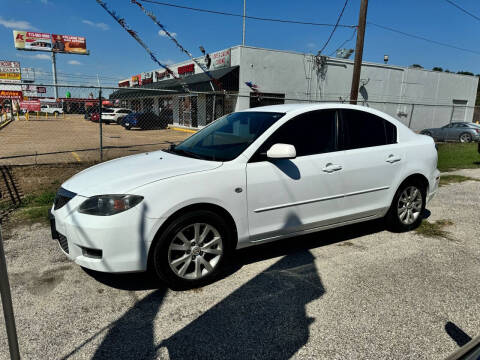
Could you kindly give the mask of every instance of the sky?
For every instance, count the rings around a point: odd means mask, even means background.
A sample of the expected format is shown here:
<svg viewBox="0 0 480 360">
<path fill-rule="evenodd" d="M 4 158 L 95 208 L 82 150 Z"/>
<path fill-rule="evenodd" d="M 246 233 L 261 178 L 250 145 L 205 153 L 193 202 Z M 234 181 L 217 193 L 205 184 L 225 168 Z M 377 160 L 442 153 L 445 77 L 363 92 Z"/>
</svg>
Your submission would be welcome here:
<svg viewBox="0 0 480 360">
<path fill-rule="evenodd" d="M 57 71 L 61 74 L 60 81 L 75 84 L 97 84 L 96 74 L 103 85 L 114 85 L 120 80 L 142 72 L 159 68 L 142 48 L 93 0 L 19 0 L 11 1 L 3 0 L 0 15 L 0 60 L 20 61 L 22 67 L 32 67 L 38 70 L 39 80 L 51 82 L 51 62 L 49 53 L 20 51 L 14 48 L 12 30 L 33 30 L 41 32 L 81 36 L 85 36 L 90 56 L 61 54 L 57 56 Z M 465 14 L 444 0 L 369 0 L 367 21 L 457 46 L 474 50 L 477 54 L 462 51 L 441 46 L 387 31 L 371 25 L 367 26 L 365 38 L 364 61 L 383 62 L 383 54 L 389 54 L 389 64 L 406 66 L 418 63 L 427 69 L 437 66 L 456 72 L 462 70 L 480 73 L 480 21 Z M 210 52 L 241 44 L 242 38 L 242 18 L 194 12 L 144 2 L 146 8 L 156 14 L 159 21 L 171 32 L 175 33 L 178 41 L 195 56 L 200 56 L 200 45 Z M 246 45 L 316 54 L 330 35 L 331 28 L 305 25 L 266 22 L 246 19 Z M 324 23 L 335 23 L 345 0 L 246 0 L 247 15 Z M 154 52 L 161 61 L 168 64 L 186 60 L 187 56 L 182 53 L 139 8 L 128 0 L 106 0 L 107 4 L 126 20 Z M 207 0 L 203 1 L 185 0 L 164 0 L 175 4 L 241 14 L 243 10 L 243 0 Z M 339 45 L 352 36 L 352 29 L 338 28 L 323 54 L 330 55 Z M 357 24 L 360 0 L 350 0 L 340 23 L 351 25 Z M 480 0 L 455 0 L 458 4 L 480 17 Z M 353 49 L 356 43 L 354 38 L 344 46 Z"/>
</svg>

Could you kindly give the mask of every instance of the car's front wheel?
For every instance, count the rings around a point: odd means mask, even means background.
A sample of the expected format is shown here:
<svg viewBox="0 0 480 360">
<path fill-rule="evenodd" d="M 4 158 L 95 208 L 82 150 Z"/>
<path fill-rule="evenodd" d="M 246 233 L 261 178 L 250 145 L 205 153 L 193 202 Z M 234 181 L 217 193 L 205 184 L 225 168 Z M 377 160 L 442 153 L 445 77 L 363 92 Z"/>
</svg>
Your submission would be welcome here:
<svg viewBox="0 0 480 360">
<path fill-rule="evenodd" d="M 418 227 L 422 220 L 426 202 L 426 187 L 419 182 L 413 180 L 404 182 L 397 191 L 394 197 L 390 208 L 386 216 L 387 224 L 390 230 L 398 232 L 403 232 L 412 230 Z"/>
<path fill-rule="evenodd" d="M 173 288 L 194 288 L 210 282 L 218 276 L 223 266 L 233 249 L 234 237 L 233 232 L 223 217 L 214 212 L 206 210 L 199 210 L 187 213 L 174 220 L 162 233 L 153 250 L 153 264 L 158 276 Z"/>
</svg>

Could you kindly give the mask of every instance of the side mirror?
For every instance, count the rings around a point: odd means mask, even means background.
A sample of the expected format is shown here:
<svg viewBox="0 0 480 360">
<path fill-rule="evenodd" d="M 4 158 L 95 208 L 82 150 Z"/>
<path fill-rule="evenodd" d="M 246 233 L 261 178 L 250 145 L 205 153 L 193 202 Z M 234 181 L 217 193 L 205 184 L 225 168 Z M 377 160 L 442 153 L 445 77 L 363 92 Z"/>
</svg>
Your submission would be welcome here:
<svg viewBox="0 0 480 360">
<path fill-rule="evenodd" d="M 272 145 L 270 149 L 267 152 L 267 158 L 276 159 L 292 159 L 296 157 L 296 150 L 294 146 L 289 144 L 286 144 L 279 143 Z"/>
</svg>

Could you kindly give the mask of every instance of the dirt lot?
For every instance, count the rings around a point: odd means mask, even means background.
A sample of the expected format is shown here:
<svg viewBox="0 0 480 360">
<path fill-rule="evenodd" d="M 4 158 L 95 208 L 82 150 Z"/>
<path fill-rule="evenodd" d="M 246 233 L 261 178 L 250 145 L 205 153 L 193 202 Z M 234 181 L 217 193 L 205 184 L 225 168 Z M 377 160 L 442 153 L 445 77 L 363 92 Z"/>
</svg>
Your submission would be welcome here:
<svg viewBox="0 0 480 360">
<path fill-rule="evenodd" d="M 82 115 L 68 115 L 56 117 L 31 117 L 29 121 L 22 119 L 14 121 L 0 130 L 0 164 L 31 164 L 73 162 L 90 162 L 99 160 L 99 124 L 85 120 Z M 178 142 L 191 135 L 191 133 L 169 130 L 144 130 L 134 129 L 127 131 L 121 125 L 103 125 L 104 160 L 135 153 L 149 151 L 167 147 L 172 143 Z M 8 158 L 19 155 L 31 155 L 23 157 Z M 56 154 L 41 155 L 55 152 Z"/>
<path fill-rule="evenodd" d="M 444 232 L 415 232 L 396 234 L 385 231 L 381 222 L 376 221 L 291 239 L 237 252 L 227 276 L 214 284 L 192 291 L 176 292 L 166 289 L 153 278 L 142 274 L 112 275 L 88 272 L 66 260 L 55 241 L 51 240 L 48 227 L 40 224 L 11 226 L 6 232 L 6 250 L 17 322 L 21 353 L 25 359 L 105 359 L 109 358 L 148 359 L 160 358 L 171 359 L 218 358 L 241 359 L 259 358 L 340 359 L 443 359 L 469 338 L 480 334 L 480 271 L 480 227 L 478 222 L 480 182 L 470 180 L 441 187 L 437 196 L 428 206 L 428 223 L 445 223 Z M 9 358 L 4 325 L 0 320 L 0 360 Z M 469 176 L 480 178 L 480 170 L 469 170 Z"/>
</svg>

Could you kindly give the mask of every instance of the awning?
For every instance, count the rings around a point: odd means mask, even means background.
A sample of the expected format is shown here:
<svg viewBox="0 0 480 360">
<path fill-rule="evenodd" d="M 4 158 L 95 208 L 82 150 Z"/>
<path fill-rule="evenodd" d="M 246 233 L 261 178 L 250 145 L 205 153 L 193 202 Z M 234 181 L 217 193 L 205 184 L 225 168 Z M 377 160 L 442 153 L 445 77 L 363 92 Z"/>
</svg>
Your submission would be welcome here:
<svg viewBox="0 0 480 360">
<path fill-rule="evenodd" d="M 204 73 L 194 74 L 181 79 L 184 84 L 193 92 L 197 91 L 202 92 L 212 91 L 212 84 L 216 91 L 224 90 L 229 91 L 239 91 L 239 66 L 234 66 L 210 71 L 211 76 L 215 78 L 221 84 L 221 88 Z M 143 86 L 139 87 L 128 88 L 117 90 L 108 97 L 111 99 L 126 99 L 134 97 L 139 97 L 165 95 L 172 94 L 172 92 L 179 94 L 185 92 L 179 82 L 175 79 L 171 79 L 147 84 Z"/>
</svg>

